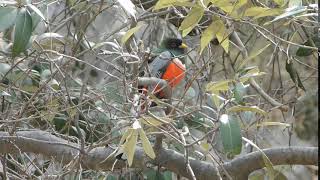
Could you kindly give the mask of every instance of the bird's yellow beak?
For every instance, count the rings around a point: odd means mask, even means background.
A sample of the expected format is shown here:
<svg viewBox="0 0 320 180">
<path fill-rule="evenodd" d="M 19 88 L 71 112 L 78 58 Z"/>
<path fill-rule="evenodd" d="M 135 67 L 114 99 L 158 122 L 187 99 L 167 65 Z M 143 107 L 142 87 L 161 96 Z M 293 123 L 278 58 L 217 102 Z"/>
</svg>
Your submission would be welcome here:
<svg viewBox="0 0 320 180">
<path fill-rule="evenodd" d="M 178 47 L 184 49 L 188 48 L 189 47 L 185 44 L 183 43 Z"/>
</svg>

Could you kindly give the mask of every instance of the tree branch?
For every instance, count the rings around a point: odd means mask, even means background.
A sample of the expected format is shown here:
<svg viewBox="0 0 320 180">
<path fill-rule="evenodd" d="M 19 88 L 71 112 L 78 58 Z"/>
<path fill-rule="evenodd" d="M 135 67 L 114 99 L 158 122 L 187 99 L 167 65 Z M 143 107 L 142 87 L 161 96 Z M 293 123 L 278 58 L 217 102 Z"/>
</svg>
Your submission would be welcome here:
<svg viewBox="0 0 320 180">
<path fill-rule="evenodd" d="M 0 154 L 10 153 L 11 154 L 17 154 L 23 152 L 28 152 L 45 155 L 49 157 L 53 157 L 57 160 L 63 163 L 68 163 L 74 159 L 74 157 L 79 155 L 80 149 L 78 145 L 57 137 L 47 132 L 42 131 L 18 131 L 15 136 L 10 136 L 8 132 L 0 132 Z M 162 148 L 157 151 L 156 158 L 153 160 L 145 156 L 143 149 L 139 147 L 136 150 L 132 168 L 143 168 L 147 162 L 164 167 L 171 171 L 186 177 L 189 178 L 190 174 L 185 166 L 185 158 L 182 154 L 172 150 Z M 318 163 L 318 147 L 287 147 L 283 148 L 273 148 L 263 150 L 274 165 L 290 164 L 315 165 Z M 255 152 L 236 158 L 230 162 L 226 162 L 223 166 L 230 175 L 235 179 L 239 179 L 239 175 L 246 175 L 255 170 L 265 167 L 265 165 L 260 152 Z M 114 150 L 110 147 L 97 147 L 84 154 L 81 160 L 82 166 L 87 169 L 102 170 L 110 170 L 115 160 L 114 156 L 102 163 Z M 213 179 L 211 180 L 218 179 L 218 177 L 216 169 L 212 163 L 201 161 L 190 158 L 190 163 L 195 175 L 198 180 Z M 118 161 L 114 168 L 119 169 L 125 167 L 125 162 Z M 222 167 L 218 167 L 221 174 L 223 174 Z"/>
<path fill-rule="evenodd" d="M 287 111 L 288 109 L 288 107 L 278 102 L 266 93 L 258 84 L 253 78 L 250 78 L 249 81 L 251 86 L 266 100 L 272 105 L 276 107 L 278 107 L 282 110 Z M 248 58 L 248 53 L 245 47 L 237 33 L 234 31 L 231 35 L 230 37 L 233 42 L 239 47 L 241 48 L 239 49 L 243 57 L 244 58 Z"/>
</svg>

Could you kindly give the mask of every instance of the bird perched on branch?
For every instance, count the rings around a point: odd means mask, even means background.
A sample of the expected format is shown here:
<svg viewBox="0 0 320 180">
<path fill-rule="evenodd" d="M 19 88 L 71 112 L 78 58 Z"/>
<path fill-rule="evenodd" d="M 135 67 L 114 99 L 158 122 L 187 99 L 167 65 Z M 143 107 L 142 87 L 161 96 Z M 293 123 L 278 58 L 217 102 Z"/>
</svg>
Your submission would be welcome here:
<svg viewBox="0 0 320 180">
<path fill-rule="evenodd" d="M 158 48 L 151 53 L 156 55 L 148 65 L 150 72 L 151 77 L 155 77 L 163 79 L 167 81 L 171 88 L 175 87 L 182 81 L 185 76 L 186 67 L 183 63 L 183 58 L 181 57 L 185 52 L 188 47 L 181 39 L 173 38 L 169 38 L 163 40 Z M 158 98 L 164 98 L 165 94 L 161 90 L 162 87 L 155 86 L 157 87 L 151 89 Z"/>
</svg>

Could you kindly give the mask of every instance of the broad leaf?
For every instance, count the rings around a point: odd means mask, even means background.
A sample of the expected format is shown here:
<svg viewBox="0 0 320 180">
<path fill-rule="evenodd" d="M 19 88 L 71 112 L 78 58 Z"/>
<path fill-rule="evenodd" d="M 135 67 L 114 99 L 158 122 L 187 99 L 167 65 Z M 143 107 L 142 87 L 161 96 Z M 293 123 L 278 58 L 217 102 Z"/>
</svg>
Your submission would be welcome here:
<svg viewBox="0 0 320 180">
<path fill-rule="evenodd" d="M 235 117 L 227 115 L 228 114 L 222 114 L 219 120 L 220 122 L 220 130 L 221 138 L 225 153 L 226 153 L 228 157 L 233 158 L 235 155 L 240 154 L 242 147 L 241 134 L 240 125 L 238 121 Z"/>
<path fill-rule="evenodd" d="M 179 30 L 184 30 L 189 28 L 197 24 L 201 19 L 204 13 L 204 11 L 203 7 L 197 6 L 195 7 L 193 7 L 190 11 L 187 16 L 182 22 L 180 28 L 179 26 Z"/>
<path fill-rule="evenodd" d="M 274 2 L 280 6 L 281 7 L 282 7 L 286 4 L 287 0 L 274 0 Z"/>
<path fill-rule="evenodd" d="M 261 71 L 257 68 L 259 67 L 253 66 L 255 67 L 250 67 L 240 70 L 243 71 L 248 71 L 245 74 L 240 76 L 239 78 L 242 83 L 246 82 L 246 81 L 250 79 L 248 78 L 260 76 L 263 75 L 267 74 L 264 72 L 259 72 Z"/>
<path fill-rule="evenodd" d="M 211 3 L 215 6 L 220 8 L 230 6 L 232 6 L 232 3 L 230 1 L 222 0 L 211 0 Z"/>
<path fill-rule="evenodd" d="M 170 123 L 172 120 L 170 118 L 158 117 L 154 115 L 154 117 L 150 116 L 144 116 L 146 115 L 142 116 L 139 120 L 141 123 L 151 126 L 149 125 L 154 126 L 161 126 L 159 125 Z"/>
<path fill-rule="evenodd" d="M 237 82 L 233 90 L 233 95 L 235 99 L 236 102 L 240 104 L 244 104 L 243 99 L 244 94 L 245 96 L 245 88 L 246 88 L 243 84 L 242 82 Z"/>
<path fill-rule="evenodd" d="M 139 131 L 140 138 L 142 142 L 143 148 L 145 152 L 150 158 L 154 159 L 156 157 L 153 149 L 149 141 L 149 140 L 146 135 L 143 129 L 141 128 L 137 131 Z"/>
<path fill-rule="evenodd" d="M 120 93 L 123 91 L 120 91 L 121 86 L 119 86 L 119 84 L 112 82 L 111 83 L 105 84 L 103 88 L 102 89 L 105 96 L 108 100 L 109 101 L 113 101 L 117 103 L 123 103 L 124 99 L 123 95 Z"/>
<path fill-rule="evenodd" d="M 0 96 L 11 96 L 8 92 L 0 90 Z"/>
<path fill-rule="evenodd" d="M 65 41 L 63 36 L 59 34 L 55 33 L 44 33 L 39 36 L 38 35 L 32 43 L 32 47 L 37 50 L 41 52 L 41 51 L 49 49 L 53 50 L 60 49 L 64 44 L 65 46 Z"/>
<path fill-rule="evenodd" d="M 32 33 L 32 19 L 29 12 L 24 8 L 22 8 L 18 14 L 16 21 L 14 36 L 14 39 L 12 52 L 12 56 L 15 57 L 20 53 L 24 51 L 25 51 Z"/>
<path fill-rule="evenodd" d="M 207 46 L 214 37 L 215 35 L 215 24 L 213 23 L 211 23 L 205 30 L 202 34 L 201 36 L 200 45 L 200 55 L 202 52 Z"/>
<path fill-rule="evenodd" d="M 12 26 L 15 22 L 17 14 L 17 8 L 11 7 L 0 7 L 0 32 L 5 30 Z"/>
<path fill-rule="evenodd" d="M 0 63 L 0 78 L 2 78 L 11 68 L 12 67 L 8 64 L 4 63 Z"/>
<path fill-rule="evenodd" d="M 121 40 L 121 43 L 124 44 L 125 44 L 128 39 L 136 32 L 142 27 L 142 24 L 140 24 L 135 27 L 128 30 L 123 36 Z"/>
<path fill-rule="evenodd" d="M 128 128 L 129 134 L 126 139 L 126 141 L 123 146 L 123 150 L 127 156 L 128 160 L 129 167 L 130 166 L 131 166 L 133 162 L 135 150 L 136 149 L 136 145 L 138 136 L 138 130 L 136 129 L 130 128 L 129 130 Z"/>
<path fill-rule="evenodd" d="M 180 4 L 187 2 L 189 2 L 189 0 L 158 0 L 158 1 L 154 7 L 153 10 L 158 10 L 164 8 L 169 7 L 175 4 L 176 3 L 182 3 Z"/>
<path fill-rule="evenodd" d="M 307 48 L 301 47 L 300 46 L 296 53 L 296 55 L 301 57 L 308 56 L 312 55 L 313 52 L 317 52 L 315 50 Z M 312 37 L 312 40 L 315 45 L 315 46 L 319 48 L 320 46 L 320 37 L 319 39 L 318 35 L 314 35 L 316 36 Z M 313 45 L 311 41 L 310 40 L 309 38 L 307 41 L 302 44 L 306 46 L 311 46 Z"/>
<path fill-rule="evenodd" d="M 131 130 L 129 129 L 128 128 L 122 136 L 120 140 L 119 144 L 122 145 L 131 133 Z"/>
<path fill-rule="evenodd" d="M 46 105 L 47 106 L 47 110 L 40 111 L 42 112 L 40 113 L 44 115 L 43 118 L 47 121 L 51 122 L 55 117 L 59 110 L 59 105 L 60 107 L 59 100 L 58 98 L 51 98 L 53 99 L 49 99 Z"/>
<path fill-rule="evenodd" d="M 193 24 L 195 25 L 189 27 L 189 28 L 182 30 L 181 35 L 182 33 L 182 37 L 184 37 L 190 33 L 194 28 L 194 26 L 195 28 L 197 24 Z"/>
<path fill-rule="evenodd" d="M 225 91 L 229 90 L 229 83 L 233 81 L 231 80 L 221 80 L 223 81 L 216 82 L 212 82 L 208 83 L 206 87 L 206 91 L 212 92 L 213 91 Z"/>
<path fill-rule="evenodd" d="M 253 7 L 249 8 L 245 11 L 244 16 L 253 16 L 254 19 L 261 18 L 259 17 L 273 16 L 281 14 L 283 11 L 282 9 L 272 8 L 274 9 L 269 8 L 259 7 Z"/>
<path fill-rule="evenodd" d="M 283 19 L 287 17 L 295 15 L 300 13 L 308 11 L 306 10 L 308 9 L 304 6 L 298 6 L 300 7 L 290 8 L 286 9 L 286 10 L 287 11 L 282 14 L 276 17 L 270 22 L 266 23 L 266 25 L 273 22 L 277 21 L 281 19 Z"/>
<path fill-rule="evenodd" d="M 153 169 L 149 169 L 143 173 L 147 180 L 173 180 L 172 176 L 172 172 L 166 171 L 163 173 L 160 171 Z"/>
<path fill-rule="evenodd" d="M 292 62 L 293 61 L 286 61 L 286 67 L 285 65 L 286 70 L 289 74 L 292 80 L 295 84 L 297 86 L 305 91 L 306 91 L 306 90 L 303 85 L 301 80 L 299 74 L 295 68 Z"/>
<path fill-rule="evenodd" d="M 256 106 L 234 106 L 226 110 L 229 112 L 235 112 L 244 111 L 248 111 L 255 112 L 261 114 L 265 116 L 267 115 L 267 112 L 266 112 L 258 107 Z"/>
<path fill-rule="evenodd" d="M 221 97 L 219 95 L 219 91 L 214 90 L 212 91 L 211 92 L 212 98 L 214 105 L 218 108 L 220 105 L 220 99 L 222 99 L 218 97 Z"/>
<path fill-rule="evenodd" d="M 288 6 L 289 8 L 298 7 L 302 6 L 302 0 L 289 0 Z"/>
<path fill-rule="evenodd" d="M 216 28 L 215 31 L 216 36 L 220 44 L 227 53 L 229 49 L 229 40 L 228 36 L 229 34 L 222 20 L 220 19 L 216 19 L 218 20 L 214 21 L 214 27 Z"/>
<path fill-rule="evenodd" d="M 266 49 L 271 45 L 269 44 L 266 45 L 266 46 L 261 49 L 257 51 L 256 51 L 248 57 L 240 62 L 240 63 L 237 67 L 237 69 L 241 69 L 243 66 L 247 65 L 248 61 L 252 60 L 253 59 L 259 55 Z"/>
<path fill-rule="evenodd" d="M 41 17 L 41 19 L 45 21 L 45 18 L 42 12 L 35 6 L 29 3 L 29 4 L 26 5 L 31 9 L 40 17 Z"/>
</svg>

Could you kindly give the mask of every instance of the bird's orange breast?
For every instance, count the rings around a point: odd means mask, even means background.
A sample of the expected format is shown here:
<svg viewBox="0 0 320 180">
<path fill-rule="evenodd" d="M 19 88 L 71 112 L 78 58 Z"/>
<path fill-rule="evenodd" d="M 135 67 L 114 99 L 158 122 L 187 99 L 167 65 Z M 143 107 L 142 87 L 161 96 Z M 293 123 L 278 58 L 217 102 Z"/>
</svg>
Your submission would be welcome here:
<svg viewBox="0 0 320 180">
<path fill-rule="evenodd" d="M 162 79 L 166 80 L 172 88 L 176 86 L 182 81 L 185 76 L 185 70 L 186 70 L 185 66 L 178 58 L 174 58 L 167 67 L 167 68 L 163 75 L 162 74 Z"/>
</svg>

